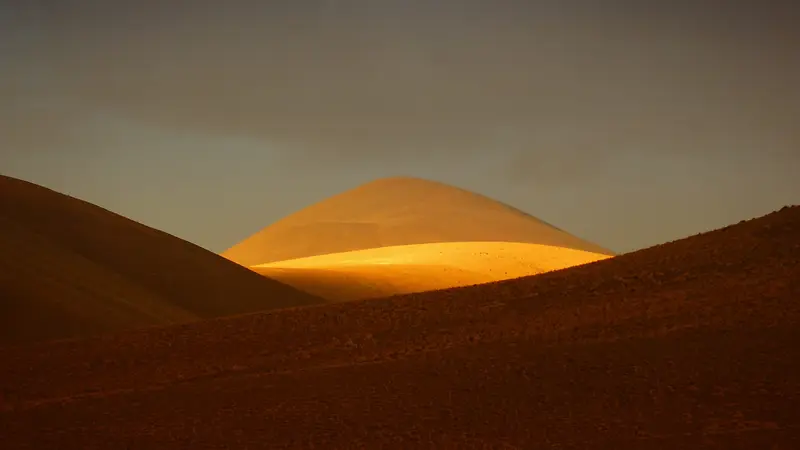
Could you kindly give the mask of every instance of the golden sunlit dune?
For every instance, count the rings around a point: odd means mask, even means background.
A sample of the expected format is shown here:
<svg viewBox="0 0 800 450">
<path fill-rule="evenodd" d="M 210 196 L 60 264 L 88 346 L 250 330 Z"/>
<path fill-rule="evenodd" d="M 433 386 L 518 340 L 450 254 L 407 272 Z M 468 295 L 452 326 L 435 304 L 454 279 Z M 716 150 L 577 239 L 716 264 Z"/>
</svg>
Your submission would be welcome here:
<svg viewBox="0 0 800 450">
<path fill-rule="evenodd" d="M 385 247 L 309 257 L 258 265 L 250 268 L 259 273 L 332 301 L 341 301 L 380 297 L 478 284 L 537 274 L 601 260 L 611 256 L 586 251 L 535 244 L 500 242 L 449 242 L 447 243 L 421 244 Z"/>
<path fill-rule="evenodd" d="M 394 177 L 377 180 L 329 198 L 291 215 L 265 228 L 223 253 L 225 257 L 267 276 L 332 301 L 363 299 L 477 284 L 535 274 L 612 257 L 613 252 L 574 236 L 515 208 L 472 192 L 432 181 L 406 177 Z"/>
<path fill-rule="evenodd" d="M 453 242 L 515 242 L 547 245 L 609 255 L 613 252 L 574 236 L 522 211 L 500 202 L 466 190 L 436 182 L 410 177 L 393 177 L 374 181 L 331 197 L 288 216 L 265 228 L 224 252 L 223 256 L 246 267 L 299 258 L 351 251 L 402 245 Z"/>
<path fill-rule="evenodd" d="M 0 345 L 92 335 L 148 326 L 168 324 L 283 307 L 320 303 L 321 299 L 255 273 L 195 245 L 85 202 L 21 180 L 0 176 Z"/>
</svg>

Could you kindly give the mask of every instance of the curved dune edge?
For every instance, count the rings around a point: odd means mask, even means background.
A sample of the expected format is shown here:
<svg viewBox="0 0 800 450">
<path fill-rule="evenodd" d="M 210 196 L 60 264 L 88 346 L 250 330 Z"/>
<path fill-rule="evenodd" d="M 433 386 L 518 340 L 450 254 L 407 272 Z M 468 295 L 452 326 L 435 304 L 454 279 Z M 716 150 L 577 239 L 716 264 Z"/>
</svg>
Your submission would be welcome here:
<svg viewBox="0 0 800 450">
<path fill-rule="evenodd" d="M 538 244 L 507 242 L 451 242 L 394 246 L 308 257 L 251 266 L 251 270 L 330 301 L 345 301 L 380 297 L 472 285 L 538 274 L 610 258 L 612 256 L 579 250 Z"/>
<path fill-rule="evenodd" d="M 498 241 L 536 244 L 570 248 L 613 256 L 614 252 L 578 237 L 519 209 L 489 197 L 454 186 L 430 180 L 403 176 L 378 179 L 329 197 L 291 214 L 258 231 L 222 253 L 224 257 L 246 267 L 329 254 L 373 249 L 381 247 L 438 243 L 471 242 L 494 242 Z"/>
</svg>

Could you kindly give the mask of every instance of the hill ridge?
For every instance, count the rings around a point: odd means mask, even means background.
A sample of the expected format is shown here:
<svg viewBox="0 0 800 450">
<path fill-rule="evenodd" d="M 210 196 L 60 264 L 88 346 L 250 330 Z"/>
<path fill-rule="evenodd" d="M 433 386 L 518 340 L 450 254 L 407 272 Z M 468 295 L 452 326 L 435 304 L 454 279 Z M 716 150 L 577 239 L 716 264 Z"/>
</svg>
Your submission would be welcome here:
<svg viewBox="0 0 800 450">
<path fill-rule="evenodd" d="M 0 303 L 0 344 L 33 340 L 67 338 L 128 328 L 296 305 L 322 302 L 319 298 L 249 271 L 201 247 L 83 200 L 16 178 L 0 176 L 0 293 L 3 299 Z M 164 314 L 160 321 L 152 317 L 157 310 Z"/>
</svg>

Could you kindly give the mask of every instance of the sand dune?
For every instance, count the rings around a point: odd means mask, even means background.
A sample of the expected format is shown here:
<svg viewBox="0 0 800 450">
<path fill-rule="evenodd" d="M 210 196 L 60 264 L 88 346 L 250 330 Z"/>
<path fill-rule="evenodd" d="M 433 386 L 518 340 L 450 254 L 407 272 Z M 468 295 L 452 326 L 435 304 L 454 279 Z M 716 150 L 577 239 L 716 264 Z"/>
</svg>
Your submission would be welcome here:
<svg viewBox="0 0 800 450">
<path fill-rule="evenodd" d="M 24 181 L 0 176 L 0 344 L 82 336 L 150 325 L 159 325 L 282 307 L 317 303 L 320 299 L 254 273 L 199 247 L 82 201 Z"/>
<path fill-rule="evenodd" d="M 4 448 L 177 448 L 459 448 L 570 448 L 593 449 L 795 448 L 800 439 L 800 301 L 800 207 L 792 207 L 756 220 L 603 261 L 539 275 L 469 287 L 389 298 L 283 310 L 126 333 L 100 338 L 0 349 L 0 430 Z"/>
<path fill-rule="evenodd" d="M 378 180 L 336 195 L 293 214 L 265 228 L 221 254 L 245 267 L 304 257 L 391 246 L 429 243 L 494 241 L 529 243 L 562 247 L 609 255 L 613 252 L 574 236 L 515 208 L 472 192 L 435 182 L 410 177 L 396 177 Z"/>
<path fill-rule="evenodd" d="M 333 301 L 344 301 L 380 297 L 471 285 L 537 274 L 605 259 L 611 256 L 578 250 L 535 244 L 496 242 L 450 242 L 442 243 L 394 246 L 301 258 L 253 266 L 252 270 L 305 291 Z"/>
</svg>

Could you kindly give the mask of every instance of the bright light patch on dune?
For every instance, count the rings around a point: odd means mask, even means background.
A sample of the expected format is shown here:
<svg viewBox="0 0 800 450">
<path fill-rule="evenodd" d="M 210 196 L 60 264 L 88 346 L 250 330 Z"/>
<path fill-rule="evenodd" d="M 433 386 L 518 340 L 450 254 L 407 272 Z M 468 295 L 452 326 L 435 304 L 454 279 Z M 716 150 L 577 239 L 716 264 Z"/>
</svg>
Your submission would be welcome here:
<svg viewBox="0 0 800 450">
<path fill-rule="evenodd" d="M 592 262 L 611 257 L 607 255 L 579 250 L 538 244 L 499 242 L 451 242 L 445 243 L 420 244 L 385 247 L 294 259 L 252 266 L 255 271 L 298 288 L 334 301 L 342 301 L 386 296 L 477 284 L 538 274 Z"/>
</svg>

